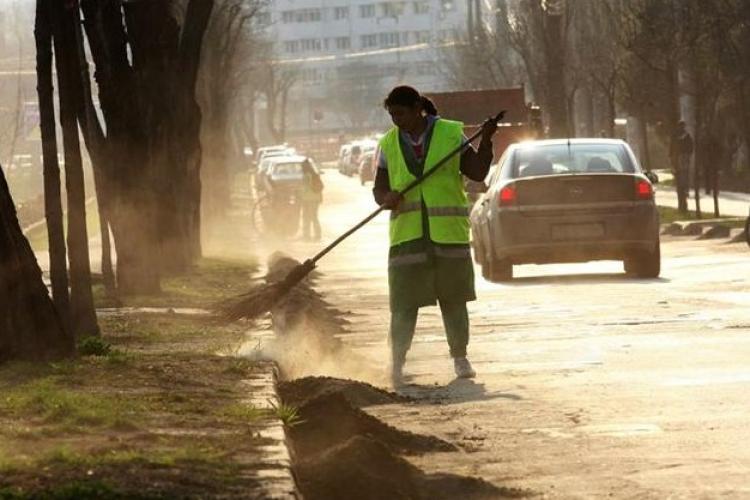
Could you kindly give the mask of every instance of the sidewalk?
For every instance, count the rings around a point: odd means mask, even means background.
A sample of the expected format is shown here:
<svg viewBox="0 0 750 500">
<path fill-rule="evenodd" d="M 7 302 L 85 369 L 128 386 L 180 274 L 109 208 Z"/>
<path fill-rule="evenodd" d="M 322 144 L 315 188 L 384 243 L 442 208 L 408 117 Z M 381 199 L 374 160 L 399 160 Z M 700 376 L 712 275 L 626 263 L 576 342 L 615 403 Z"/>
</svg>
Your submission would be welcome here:
<svg viewBox="0 0 750 500">
<path fill-rule="evenodd" d="M 750 206 L 750 194 L 737 192 L 725 191 L 720 191 L 719 196 L 719 211 L 721 216 L 747 217 Z M 657 205 L 678 208 L 676 189 L 672 186 L 668 186 L 661 184 L 656 184 L 655 189 L 656 193 L 655 197 Z M 713 216 L 714 208 L 713 195 L 707 195 L 701 189 L 700 200 L 701 212 L 707 216 Z M 691 211 L 695 210 L 695 203 L 694 192 L 691 191 L 688 203 L 688 207 Z M 662 172 L 658 172 L 660 179 L 666 180 L 672 176 Z"/>
</svg>

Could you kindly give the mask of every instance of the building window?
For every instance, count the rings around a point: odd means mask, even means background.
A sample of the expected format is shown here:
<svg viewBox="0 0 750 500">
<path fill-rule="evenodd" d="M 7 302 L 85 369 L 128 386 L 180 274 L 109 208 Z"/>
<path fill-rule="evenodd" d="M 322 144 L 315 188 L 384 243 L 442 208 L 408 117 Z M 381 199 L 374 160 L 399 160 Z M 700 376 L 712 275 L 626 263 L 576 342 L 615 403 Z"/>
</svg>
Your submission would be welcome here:
<svg viewBox="0 0 750 500">
<path fill-rule="evenodd" d="M 382 47 L 398 47 L 400 44 L 400 32 L 388 32 L 386 33 L 379 33 L 379 45 Z"/>
<path fill-rule="evenodd" d="M 322 18 L 322 14 L 320 9 L 302 9 L 297 11 L 296 21 L 304 23 L 305 22 L 319 22 Z"/>
<path fill-rule="evenodd" d="M 322 18 L 322 14 L 321 9 L 299 9 L 295 10 L 282 11 L 282 23 L 296 23 L 319 22 Z"/>
<path fill-rule="evenodd" d="M 397 17 L 403 14 L 405 5 L 404 2 L 385 2 L 381 4 L 382 13 L 383 17 Z"/>
<path fill-rule="evenodd" d="M 428 0 L 419 0 L 414 2 L 413 3 L 414 13 L 417 14 L 425 14 L 429 13 L 429 7 L 430 5 Z"/>
<path fill-rule="evenodd" d="M 419 44 L 426 43 L 430 43 L 431 36 L 431 32 L 428 30 L 425 30 L 421 31 L 415 31 L 414 33 L 415 43 Z"/>
<path fill-rule="evenodd" d="M 324 79 L 323 74 L 320 70 L 312 68 L 302 70 L 302 79 L 305 83 L 312 84 L 317 84 L 321 83 Z"/>
<path fill-rule="evenodd" d="M 334 19 L 337 20 L 348 19 L 349 17 L 349 9 L 348 5 L 343 7 L 335 7 L 334 10 Z"/>
<path fill-rule="evenodd" d="M 321 39 L 303 39 L 299 41 L 300 45 L 302 51 L 311 52 L 316 52 L 321 51 L 322 47 Z"/>
<path fill-rule="evenodd" d="M 360 38 L 361 48 L 370 48 L 377 47 L 377 35 L 373 34 L 367 35 L 361 35 Z"/>
<path fill-rule="evenodd" d="M 375 4 L 365 4 L 359 6 L 360 17 L 363 18 L 368 18 L 375 17 Z"/>
<path fill-rule="evenodd" d="M 335 39 L 336 49 L 342 50 L 346 50 L 351 48 L 351 38 L 349 37 L 338 37 Z"/>
<path fill-rule="evenodd" d="M 284 51 L 287 53 L 297 53 L 299 50 L 299 42 L 295 40 L 296 41 L 285 41 L 284 44 Z"/>
</svg>

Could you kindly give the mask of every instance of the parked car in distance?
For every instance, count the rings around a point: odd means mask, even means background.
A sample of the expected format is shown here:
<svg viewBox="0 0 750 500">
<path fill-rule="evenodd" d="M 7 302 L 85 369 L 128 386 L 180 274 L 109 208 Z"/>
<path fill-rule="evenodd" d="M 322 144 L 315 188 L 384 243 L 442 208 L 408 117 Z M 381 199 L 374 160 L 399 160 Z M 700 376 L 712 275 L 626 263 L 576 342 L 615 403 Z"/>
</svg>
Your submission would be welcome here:
<svg viewBox="0 0 750 500">
<path fill-rule="evenodd" d="M 339 164 L 339 171 L 343 174 L 349 176 L 358 175 L 360 163 L 363 155 L 370 152 L 374 152 L 377 147 L 377 141 L 370 139 L 364 139 L 355 141 L 343 146 L 340 151 Z"/>
<path fill-rule="evenodd" d="M 287 148 L 285 149 L 277 149 L 266 151 L 263 154 L 254 172 L 254 181 L 256 188 L 262 191 L 263 189 L 263 179 L 267 172 L 268 167 L 272 164 L 275 159 L 288 157 L 297 155 L 294 148 Z"/>
<path fill-rule="evenodd" d="M 309 161 L 313 169 L 318 170 L 311 158 L 299 155 L 287 155 L 267 158 L 263 160 L 263 171 L 261 189 L 263 196 L 259 197 L 255 204 L 253 211 L 253 222 L 256 228 L 262 227 L 263 231 L 280 236 L 289 236 L 295 234 L 298 229 L 300 216 L 301 198 L 305 180 L 303 165 L 304 161 Z"/>
<path fill-rule="evenodd" d="M 284 144 L 274 145 L 259 147 L 254 156 L 253 163 L 253 168 L 257 169 L 259 167 L 260 163 L 265 157 L 284 154 L 294 154 L 295 152 L 294 148 L 290 148 L 285 142 Z"/>
<path fill-rule="evenodd" d="M 659 215 L 655 203 L 651 172 L 643 172 L 632 150 L 624 141 L 611 139 L 561 139 L 536 141 L 512 144 L 505 152 L 489 177 L 487 191 L 479 198 L 471 211 L 472 244 L 476 261 L 481 265 L 483 276 L 491 281 L 507 281 L 513 278 L 513 265 L 576 262 L 599 260 L 623 260 L 626 274 L 644 278 L 656 278 L 660 273 Z"/>
<path fill-rule="evenodd" d="M 341 146 L 339 153 L 337 164 L 338 171 L 345 174 L 345 165 L 348 163 L 352 145 L 350 142 Z"/>
<path fill-rule="evenodd" d="M 377 159 L 378 155 L 377 150 L 373 151 L 369 151 L 363 154 L 360 163 L 358 171 L 361 185 L 365 185 L 368 182 L 374 182 L 377 165 Z"/>
<path fill-rule="evenodd" d="M 312 159 L 299 155 L 288 155 L 286 156 L 275 156 L 264 160 L 264 173 L 263 178 L 264 188 L 265 192 L 274 193 L 280 190 L 297 192 L 302 189 L 304 178 L 302 163 L 309 161 L 314 169 L 318 171 L 316 166 Z"/>
</svg>

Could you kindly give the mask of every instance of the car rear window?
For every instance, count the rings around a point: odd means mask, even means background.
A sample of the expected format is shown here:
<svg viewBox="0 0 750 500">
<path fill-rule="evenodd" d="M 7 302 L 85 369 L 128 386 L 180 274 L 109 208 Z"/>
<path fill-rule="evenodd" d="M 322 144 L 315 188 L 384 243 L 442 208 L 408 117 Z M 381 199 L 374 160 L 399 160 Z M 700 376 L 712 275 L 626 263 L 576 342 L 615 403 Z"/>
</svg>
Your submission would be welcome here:
<svg viewBox="0 0 750 500">
<path fill-rule="evenodd" d="M 273 171 L 273 175 L 280 177 L 302 177 L 302 167 L 301 163 L 282 163 L 275 165 Z"/>
<path fill-rule="evenodd" d="M 618 144 L 555 144 L 524 147 L 518 148 L 513 156 L 511 177 L 515 178 L 546 175 L 601 173 L 634 173 L 634 167 L 624 147 Z"/>
</svg>

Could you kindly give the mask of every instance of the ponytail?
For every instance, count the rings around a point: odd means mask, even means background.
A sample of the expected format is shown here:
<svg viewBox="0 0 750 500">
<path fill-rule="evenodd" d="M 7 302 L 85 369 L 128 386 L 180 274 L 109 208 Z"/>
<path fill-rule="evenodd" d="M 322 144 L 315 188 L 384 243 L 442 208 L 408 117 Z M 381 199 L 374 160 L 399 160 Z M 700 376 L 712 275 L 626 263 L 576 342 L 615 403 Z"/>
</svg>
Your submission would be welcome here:
<svg viewBox="0 0 750 500">
<path fill-rule="evenodd" d="M 430 99 L 422 95 L 415 89 L 409 86 L 397 86 L 390 91 L 383 104 L 387 108 L 394 105 L 409 107 L 419 106 L 427 115 L 436 116 L 438 112 L 436 107 Z"/>
<path fill-rule="evenodd" d="M 427 115 L 433 116 L 437 116 L 438 112 L 437 109 L 432 100 L 427 97 L 422 95 L 420 96 L 422 108 Z"/>
</svg>

